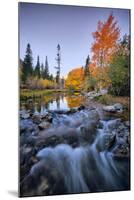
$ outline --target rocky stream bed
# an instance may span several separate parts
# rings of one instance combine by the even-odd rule
[[[129,190],[130,186],[130,121],[124,121],[120,118],[114,116],[113,113],[123,112],[123,106],[117,104],[110,107],[82,106],[75,108],[64,110],[46,110],[42,113],[34,112],[30,110],[21,110],[20,113],[20,195],[23,196],[46,195],[69,194],[75,193],[94,192]]]

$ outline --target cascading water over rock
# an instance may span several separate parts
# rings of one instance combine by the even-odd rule
[[[125,190],[129,190],[129,146],[128,142],[129,130],[120,119],[109,120],[105,121],[101,119],[96,110],[92,109],[93,110],[85,110],[77,111],[76,113],[67,115],[65,114],[55,114],[52,125],[49,129],[40,132],[39,136],[36,136],[36,140],[43,141],[54,139],[54,136],[58,138],[62,142],[57,142],[56,145],[50,145],[39,148],[36,154],[36,162],[31,167],[28,174],[24,178],[21,183],[21,192],[24,196],[41,195],[68,194],[74,193],[97,192],[108,191]],[[72,144],[69,139],[74,135],[74,143]],[[120,138],[121,131],[125,133]]]

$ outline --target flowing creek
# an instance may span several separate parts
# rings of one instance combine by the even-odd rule
[[[129,157],[130,136],[129,123],[118,118],[108,117],[110,118],[105,117],[105,113],[100,108],[86,107],[84,106],[84,100],[81,95],[73,96],[55,96],[51,100],[50,96],[49,99],[37,103],[32,101],[26,102],[21,102],[20,109],[20,183],[21,181],[20,188],[21,196],[46,195],[79,193],[92,192],[117,191],[130,189],[130,155]]]

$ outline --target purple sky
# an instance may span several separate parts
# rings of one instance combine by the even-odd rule
[[[61,49],[62,62],[61,69],[61,75],[65,76],[70,70],[76,67],[81,66],[85,64],[85,60],[88,54],[89,54],[91,58],[91,46],[93,42],[92,32],[96,31],[98,20],[106,21],[109,15],[113,12],[113,14],[118,21],[118,24],[121,30],[121,38],[125,33],[129,34],[129,10],[119,9],[114,9],[86,7],[54,5],[25,3],[19,3],[19,10],[20,20],[19,18],[20,26],[20,58],[24,59],[27,43],[31,44],[34,59],[33,62],[35,66],[37,59],[38,54],[41,62],[45,63],[45,57],[48,56],[49,68],[50,72],[54,74],[57,73],[53,66],[56,66],[56,61],[55,59],[57,51],[56,47],[59,42]]]

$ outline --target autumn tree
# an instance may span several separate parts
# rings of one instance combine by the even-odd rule
[[[66,88],[72,90],[77,90],[75,91],[80,90],[83,88],[84,78],[84,71],[83,67],[79,67],[81,68],[76,68],[69,72],[68,76],[65,83]]]
[[[103,88],[108,88],[110,86],[111,82],[111,80],[109,76],[109,69],[110,71],[109,67],[100,67],[94,66],[92,69],[91,74],[91,79],[92,77],[91,82],[91,83],[95,84],[95,89],[99,90]]]
[[[97,29],[93,34],[94,42],[91,49],[93,53],[92,61],[97,65],[95,66],[101,67],[105,67],[109,66],[109,64],[111,60],[112,56],[116,49],[118,39],[119,39],[120,34],[120,30],[113,14],[111,14],[108,18],[106,22],[103,22],[99,21],[98,24]]]
[[[33,69],[32,62],[33,60],[32,55],[32,51],[29,43],[28,42],[26,50],[26,54],[24,58],[22,72],[23,73],[22,80],[25,82],[29,76],[30,77],[33,73]]]

